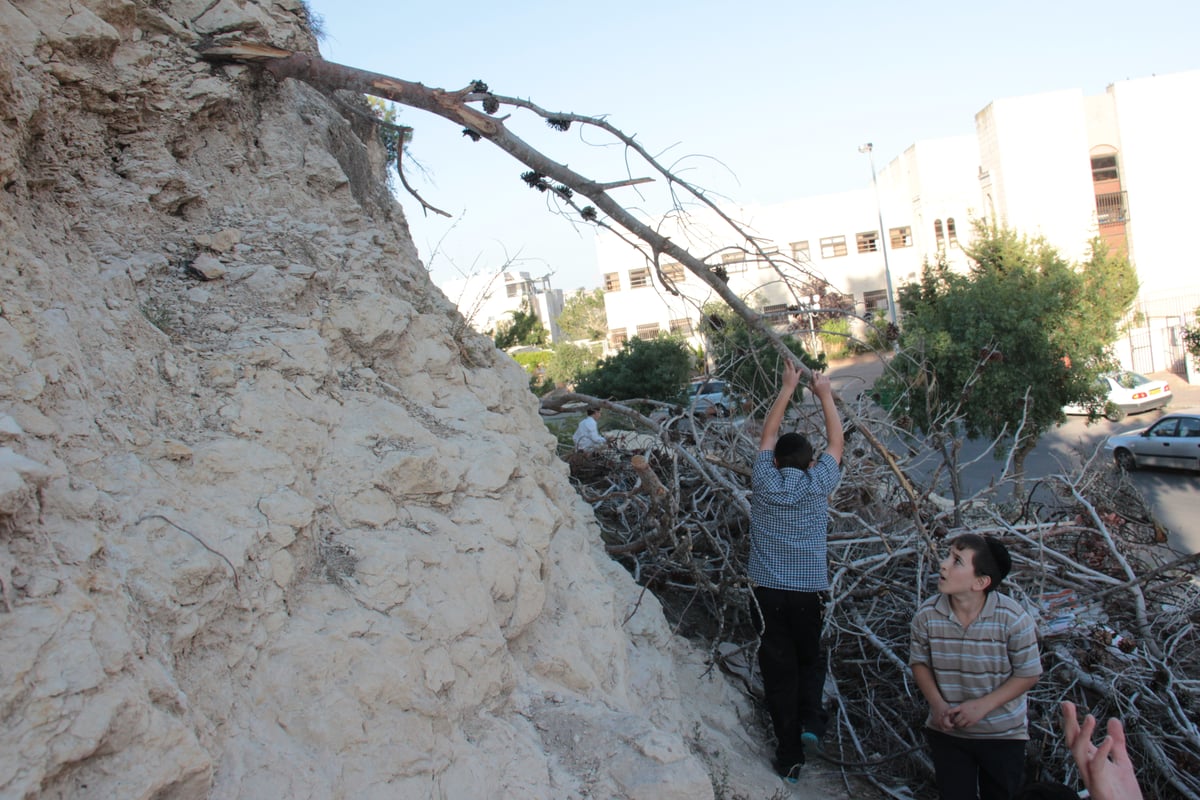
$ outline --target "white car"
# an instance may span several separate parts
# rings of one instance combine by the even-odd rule
[[[1106,396],[1104,405],[1099,409],[1108,420],[1118,422],[1128,414],[1166,407],[1172,400],[1172,393],[1168,384],[1163,381],[1149,378],[1135,372],[1123,371],[1102,375],[1099,379],[1098,393]],[[1068,405],[1063,408],[1064,414],[1087,415],[1093,410],[1086,405]]]
[[[1200,413],[1174,413],[1165,415],[1151,426],[1128,433],[1110,437],[1105,444],[1105,450],[1111,451],[1116,464],[1122,469],[1127,471],[1143,466],[1160,466],[1200,471]]]

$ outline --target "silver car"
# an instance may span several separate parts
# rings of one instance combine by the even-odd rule
[[[1144,466],[1159,466],[1200,471],[1200,413],[1172,413],[1164,416],[1149,427],[1110,437],[1105,444],[1105,450],[1111,450],[1116,463],[1121,469],[1130,470]]]
[[[691,412],[695,414],[705,414],[728,418],[731,409],[734,405],[726,382],[718,380],[698,380],[691,383],[689,387],[689,404]]]

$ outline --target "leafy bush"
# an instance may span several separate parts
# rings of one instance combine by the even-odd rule
[[[1183,336],[1184,342],[1188,352],[1195,359],[1200,360],[1200,323],[1193,327],[1186,327]],[[1198,319],[1200,317],[1200,306],[1194,312]]]
[[[560,343],[554,347],[546,367],[546,377],[556,384],[575,384],[581,376],[595,369],[598,358],[598,347],[594,349],[587,346],[568,343]]]
[[[818,335],[824,348],[825,357],[835,359],[843,357],[847,352],[853,350],[851,336],[849,320],[845,317],[841,317],[824,322]]]
[[[539,396],[555,388],[554,381],[549,378],[547,366],[552,355],[551,351],[526,351],[513,354],[512,356],[517,363],[521,365],[529,375],[529,387],[534,394]]]
[[[687,382],[692,370],[692,356],[686,345],[677,338],[661,337],[650,340],[635,338],[627,341],[619,352],[599,361],[595,369],[581,376],[576,385],[577,391],[606,399],[623,400],[634,398],[645,398],[669,402],[682,402]]]
[[[892,346],[887,337],[889,322],[887,312],[877,308],[866,328],[864,341],[856,344],[856,352],[878,352],[890,350]]]

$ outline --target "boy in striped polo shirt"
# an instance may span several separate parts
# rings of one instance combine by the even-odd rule
[[[926,725],[939,790],[944,800],[1011,800],[1022,785],[1025,743],[1028,739],[1026,694],[1042,673],[1034,619],[1015,601],[995,590],[1011,569],[1011,558],[1003,544],[991,537],[967,533],[954,538],[939,570],[938,593],[921,604],[911,624],[910,663],[916,683],[931,706]]]

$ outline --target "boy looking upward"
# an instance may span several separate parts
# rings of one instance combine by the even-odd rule
[[[1034,620],[1017,602],[995,590],[1011,569],[1011,558],[1003,544],[994,538],[967,533],[954,538],[939,569],[938,592],[922,603],[911,622],[910,663],[915,680],[931,709],[925,725],[942,800],[1010,800],[1020,788],[1023,776],[1025,743],[1028,739],[1026,694],[1042,673]]]
[[[779,775],[794,783],[805,760],[804,746],[816,746],[824,732],[827,718],[821,704],[825,673],[825,658],[820,645],[828,582],[827,549],[828,497],[839,481],[845,439],[827,375],[813,374],[810,388],[821,403],[828,442],[824,452],[814,461],[812,444],[800,433],[778,435],[784,416],[799,383],[800,373],[792,362],[785,361],[780,392],[767,414],[753,466],[748,574],[761,616],[759,664],[763,679],[765,700],[778,743],[773,765]]]

